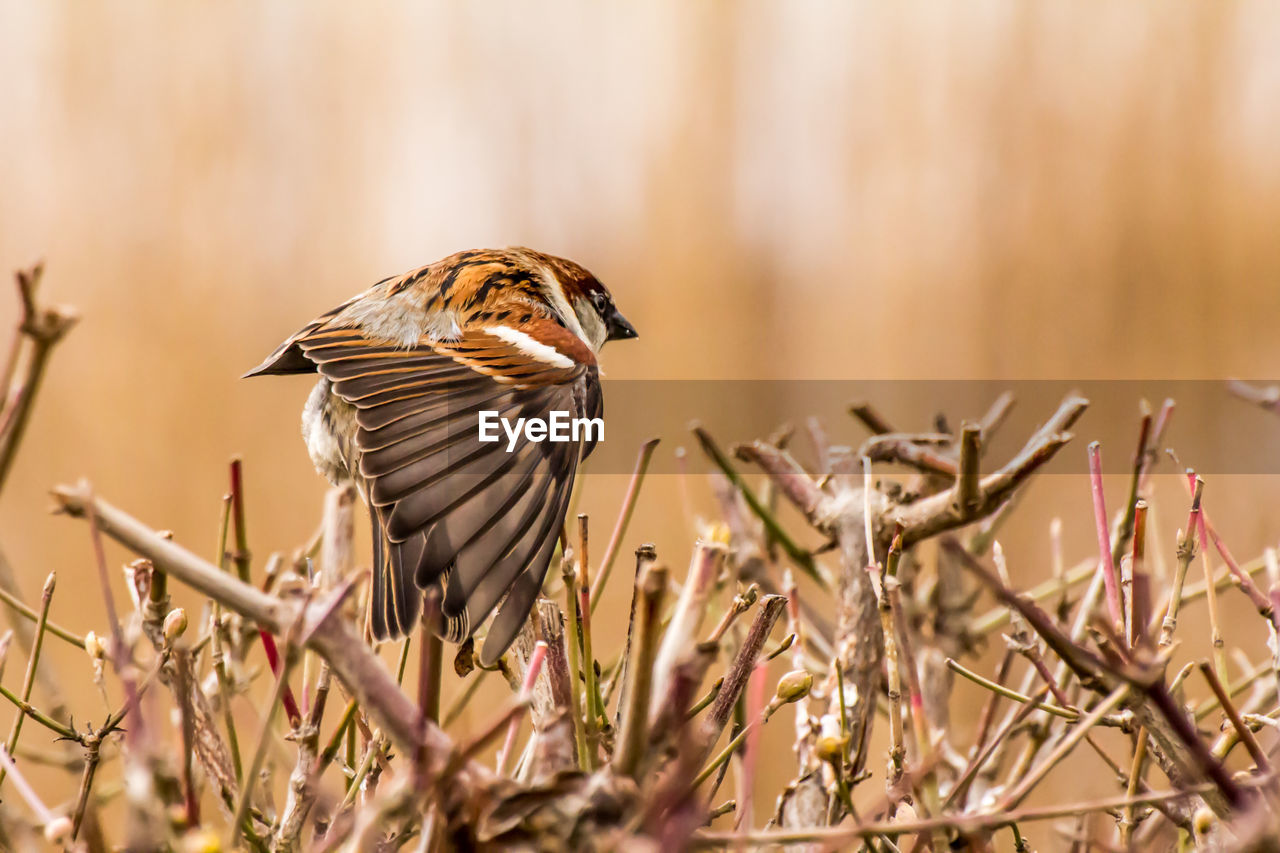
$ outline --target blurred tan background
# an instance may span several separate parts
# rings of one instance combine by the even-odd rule
[[[56,354],[21,456],[0,502],[0,544],[33,596],[47,570],[60,571],[54,618],[78,630],[104,626],[84,527],[45,515],[47,486],[86,475],[104,497],[210,554],[229,455],[244,454],[254,554],[295,547],[315,526],[323,493],[297,434],[307,379],[237,379],[299,325],[377,280],[466,247],[527,244],[577,259],[607,282],[642,338],[604,353],[610,378],[974,378],[1267,377],[1280,362],[1280,13],[1270,4],[1007,3],[472,3],[434,7],[316,3],[138,4],[0,3],[0,270],[47,259],[44,298],[77,306],[84,318]],[[1214,482],[1223,528],[1244,555],[1277,538],[1274,477]],[[1064,477],[1068,504],[1039,488],[1009,535],[1027,563],[1044,558],[1043,524],[1056,512],[1078,525],[1071,558],[1089,554],[1087,485]],[[690,538],[671,478],[656,478],[643,496],[634,529],[682,567]],[[610,528],[624,477],[591,477],[582,507]],[[781,764],[762,792],[761,820],[789,763],[786,726],[768,742]],[[16,298],[0,288],[0,327],[16,318]],[[1016,567],[1035,580],[1043,563]],[[849,423],[831,431],[860,441]]]

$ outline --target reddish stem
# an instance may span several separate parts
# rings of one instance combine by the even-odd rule
[[[259,633],[269,664],[274,675],[279,678],[281,674],[281,661],[273,635],[264,629],[259,629]],[[290,687],[286,684],[283,689],[282,703],[291,726],[296,728],[301,724],[302,716],[294,696]]]
[[[1140,498],[1136,503],[1132,555],[1132,583],[1129,602],[1131,614],[1129,643],[1131,648],[1146,639],[1145,631],[1150,617],[1151,601],[1149,579],[1146,572],[1145,549],[1146,522],[1148,507],[1146,501]]]
[[[1155,420],[1139,476],[1138,490],[1140,495],[1146,494],[1147,485],[1155,455],[1158,451],[1167,427],[1175,409],[1175,401],[1166,397]]]
[[[520,701],[525,702],[530,700],[535,683],[539,675],[549,647],[545,641],[539,640],[535,645],[521,686]],[[500,774],[505,773],[508,759],[520,726],[520,716],[513,716],[509,723],[504,744],[498,758],[497,769]]]
[[[1261,592],[1249,574],[1242,569],[1215,528],[1205,509],[1202,506],[1200,512],[1204,530],[1235,580],[1257,609],[1267,620],[1280,629],[1280,620],[1269,598]],[[1186,480],[1189,490],[1194,491],[1196,474],[1193,470],[1187,469]]]
[[[1111,549],[1109,526],[1104,496],[1100,450],[1100,445],[1095,440],[1088,448],[1090,474],[1099,552],[1099,571],[1103,572],[1108,608],[1113,624],[1123,627],[1123,609],[1119,584]]]

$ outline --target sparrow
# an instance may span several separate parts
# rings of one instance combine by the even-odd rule
[[[492,665],[515,639],[539,593],[562,527],[577,468],[596,444],[589,430],[568,441],[534,441],[525,432],[513,441],[481,441],[481,412],[514,420],[567,411],[572,418],[603,416],[597,354],[606,341],[638,337],[598,278],[574,262],[527,248],[464,251],[398,276],[387,278],[304,326],[245,376],[316,373],[320,376],[303,409],[302,432],[315,469],[335,485],[354,483],[370,512],[374,541],[368,627],[376,641],[407,636],[420,618],[424,590],[439,589],[442,618],[433,630],[451,643],[466,640],[497,609],[481,650],[481,664]]]

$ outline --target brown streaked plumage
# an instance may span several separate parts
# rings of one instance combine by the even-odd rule
[[[398,277],[388,278],[305,326],[247,375],[320,373],[303,412],[303,434],[316,469],[336,484],[354,481],[369,507],[374,530],[373,582],[369,624],[376,640],[407,635],[419,619],[422,590],[437,584],[443,592],[443,637],[456,642],[468,636],[497,608],[480,657],[489,664],[503,653],[521,627],[541,587],[563,521],[578,462],[593,450],[590,442],[520,442],[508,453],[505,442],[479,442],[479,411],[492,409],[505,417],[545,417],[558,409],[576,417],[600,417],[603,409],[596,353],[607,340],[636,337],[635,330],[617,311],[607,290],[592,274],[571,261],[523,248],[462,252]]]

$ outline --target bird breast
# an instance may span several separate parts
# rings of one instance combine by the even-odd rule
[[[336,486],[350,481],[353,462],[351,458],[352,443],[356,432],[356,409],[332,392],[328,378],[321,378],[313,389],[304,407],[302,417],[302,432],[311,459],[317,471]]]

